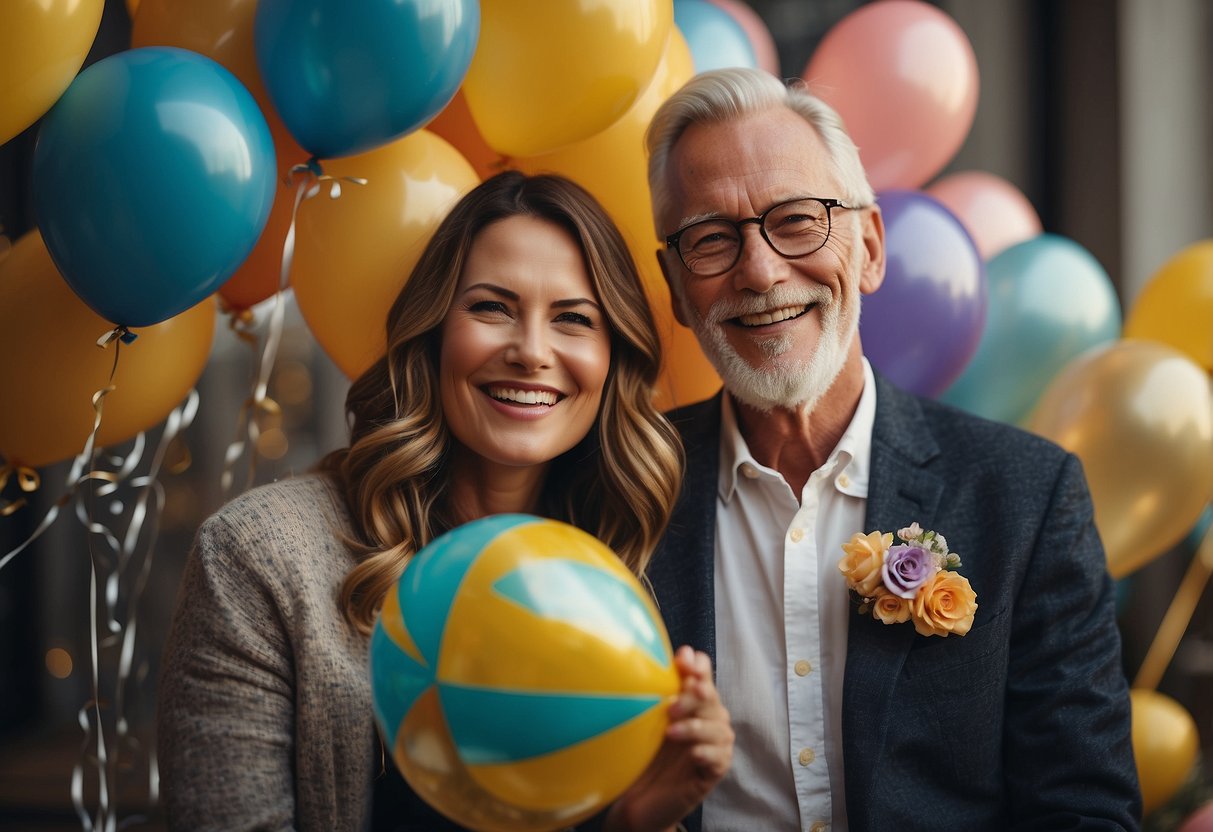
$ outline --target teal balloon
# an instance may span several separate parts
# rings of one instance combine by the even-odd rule
[[[684,37],[691,53],[695,72],[700,73],[711,70],[733,67],[759,68],[758,59],[748,35],[735,18],[723,9],[705,0],[674,0],[673,8],[675,25]]]
[[[1086,249],[1065,237],[1047,233],[1005,249],[987,262],[988,306],[986,324],[972,360],[939,399],[986,418],[1019,424],[1026,418],[1049,383],[1069,361],[1089,349],[1118,339],[1123,320],[1116,292],[1105,270]]]
[[[318,158],[340,157],[369,150],[419,128],[440,112],[453,98],[468,70],[479,37],[480,11],[478,0],[259,0],[254,23],[254,44],[257,64],[273,106],[298,144]]]
[[[68,285],[100,316],[120,326],[150,326],[188,309],[217,290],[248,256],[263,230],[273,202],[277,174],[274,147],[267,123],[251,94],[225,67],[197,53],[170,47],[150,47],[113,54],[80,73],[42,122],[34,152],[32,172],[34,210],[49,252]]]

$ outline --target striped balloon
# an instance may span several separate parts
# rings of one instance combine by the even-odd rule
[[[464,525],[433,541],[415,556],[387,598],[372,635],[370,659],[375,715],[384,740],[405,779],[423,799],[460,824],[478,830],[548,830],[570,825],[595,813],[632,784],[656,753],[668,721],[664,702],[679,689],[667,633],[648,594],[618,558],[599,540],[566,523],[524,515],[495,515]]]

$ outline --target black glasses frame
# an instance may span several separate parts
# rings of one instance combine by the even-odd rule
[[[786,259],[798,259],[814,253],[822,248],[828,240],[832,229],[832,209],[837,208],[848,210],[858,207],[847,205],[838,199],[806,196],[782,201],[769,207],[759,215],[735,221],[717,217],[705,219],[685,226],[665,238],[666,248],[674,248],[687,271],[700,277],[711,277],[720,275],[732,269],[740,258],[744,245],[743,224],[757,224],[762,238],[773,251]],[[827,210],[827,230],[820,245],[810,251],[794,255],[788,255],[779,250],[769,237],[765,225],[765,220],[770,213],[788,204],[812,200],[818,202]],[[688,230],[708,222],[723,222],[734,227],[738,236],[738,247],[733,261],[723,269],[707,273],[694,270],[687,263],[679,244],[682,236]]]

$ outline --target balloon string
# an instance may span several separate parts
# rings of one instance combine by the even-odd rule
[[[229,494],[233,484],[235,463],[248,451],[248,467],[244,488],[250,488],[255,479],[257,448],[262,430],[262,422],[277,427],[281,420],[281,407],[267,395],[269,381],[281,340],[285,314],[285,291],[288,286],[294,255],[298,211],[302,202],[320,195],[322,185],[328,184],[330,200],[341,197],[341,181],[365,186],[367,179],[355,177],[336,177],[323,173],[319,160],[314,157],[306,163],[293,166],[287,174],[286,184],[296,188],[288,229],[284,240],[278,287],[251,397],[242,404],[237,423],[236,439],[230,443],[224,455],[224,467],[221,477],[221,487],[224,494]],[[245,320],[245,334],[241,334],[233,320],[233,328],[247,343],[251,337]]]
[[[1153,690],[1157,688],[1190,622],[1197,605],[1213,573],[1213,526],[1206,532],[1162,620],[1133,683],[1134,688]]]

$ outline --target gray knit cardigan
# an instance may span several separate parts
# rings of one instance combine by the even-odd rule
[[[202,525],[188,559],[164,659],[159,686],[158,745],[163,791],[171,828],[194,830],[357,830],[367,825],[374,773],[374,731],[368,670],[368,641],[345,623],[336,599],[340,583],[355,561],[340,537],[351,528],[344,503],[330,479],[309,474],[256,489],[230,502]]]

